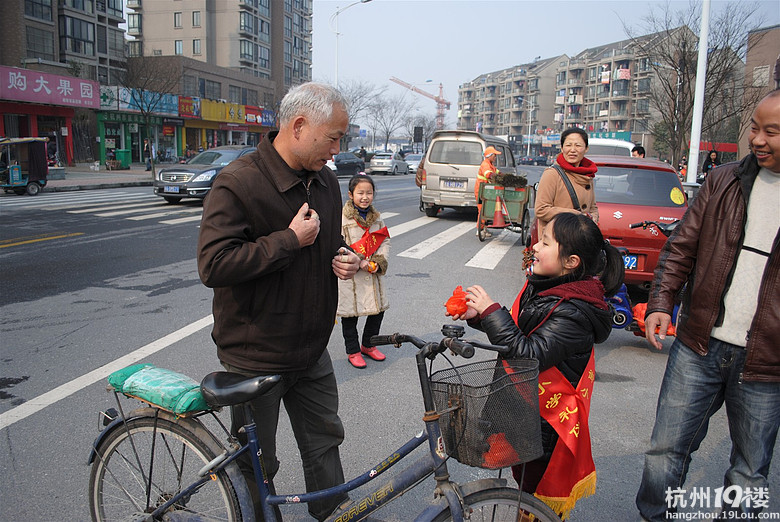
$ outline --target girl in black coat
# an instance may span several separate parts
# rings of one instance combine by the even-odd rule
[[[549,381],[552,374],[571,385],[571,392],[581,393],[580,383],[587,368],[593,368],[592,356],[594,343],[604,342],[611,331],[611,314],[604,297],[614,295],[623,281],[624,267],[620,253],[605,241],[597,225],[586,216],[576,213],[563,213],[555,217],[545,229],[540,241],[533,246],[534,258],[526,283],[510,311],[493,301],[480,285],[468,287],[466,294],[468,309],[463,315],[455,315],[452,319],[467,319],[470,325],[484,331],[492,344],[509,346],[511,353],[504,358],[534,358],[539,361],[540,383]],[[543,457],[526,464],[524,472],[519,466],[513,467],[513,473],[524,491],[535,493],[544,476],[559,441],[559,432],[542,418]],[[577,499],[595,489],[595,468],[587,486],[551,501],[543,495],[539,495],[561,513],[567,514]],[[588,430],[586,458],[592,462]],[[587,426],[587,413],[582,420]]]

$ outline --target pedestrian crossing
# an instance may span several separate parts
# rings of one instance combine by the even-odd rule
[[[59,211],[76,216],[87,215],[107,219],[119,219],[135,222],[154,222],[164,225],[200,224],[203,206],[194,201],[190,204],[172,205],[146,191],[133,192],[110,190],[95,190],[69,193],[56,193],[37,198],[1,198],[0,211],[26,208],[44,211]],[[473,236],[476,229],[474,221],[453,221],[424,216],[408,218],[398,212],[382,212],[382,217],[388,227],[390,238],[394,240],[416,230],[432,230],[424,240],[410,246],[402,242],[394,243],[394,256],[414,260],[423,260],[470,233],[475,246],[479,246],[477,252],[465,263],[467,267],[493,270],[510,251],[514,247],[522,248],[521,234],[505,231],[493,231],[493,236],[489,241],[481,243]],[[405,249],[397,251],[401,244]]]

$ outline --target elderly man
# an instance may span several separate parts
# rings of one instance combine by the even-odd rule
[[[662,346],[655,333],[658,326],[662,340],[669,325],[675,297],[687,281],[688,285],[680,314],[677,337],[671,347],[657,405],[656,419],[636,503],[643,518],[654,522],[673,518],[679,499],[689,503],[719,489],[717,484],[691,491],[682,490],[692,455],[706,436],[709,419],[725,402],[732,445],[729,467],[724,477],[724,494],[719,498],[707,498],[707,507],[724,505],[724,519],[757,519],[769,496],[767,478],[780,422],[780,298],[780,262],[778,249],[780,224],[780,90],[775,90],[761,101],[752,114],[749,138],[751,152],[741,162],[727,164],[713,170],[683,219],[665,245],[656,268],[647,308],[646,337],[658,350]]]
[[[347,102],[338,91],[324,84],[308,83],[290,89],[280,105],[280,131],[268,133],[254,152],[241,157],[223,169],[205,201],[198,244],[198,270],[203,284],[214,289],[213,307],[214,325],[212,334],[221,363],[227,370],[249,376],[279,374],[283,379],[267,394],[251,403],[258,426],[265,472],[270,481],[280,468],[276,455],[276,435],[280,402],[284,402],[302,458],[307,491],[321,490],[344,482],[338,447],[345,436],[339,415],[337,385],[327,347],[336,314],[338,295],[337,278],[350,279],[359,268],[359,257],[348,249],[341,236],[341,194],[336,176],[324,165],[337,151],[348,126]],[[309,503],[310,514],[319,520],[326,518],[346,497]],[[232,411],[235,434],[244,421],[239,407]],[[244,462],[243,470],[252,487],[254,483],[250,464]]]

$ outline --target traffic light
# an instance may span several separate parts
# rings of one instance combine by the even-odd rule
[[[420,143],[423,141],[423,137],[422,133],[423,129],[421,126],[415,126],[414,129],[414,134],[413,141],[416,143]]]

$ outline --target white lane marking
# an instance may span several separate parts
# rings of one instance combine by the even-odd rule
[[[201,220],[202,216],[200,213],[199,215],[191,216],[184,217],[175,219],[165,220],[158,222],[162,224],[172,225],[184,223],[188,222],[199,221]]]
[[[381,216],[383,220],[391,218],[396,216],[400,214],[393,212],[381,212]]]
[[[467,267],[481,268],[490,270],[494,269],[501,260],[510,250],[512,246],[519,242],[522,238],[521,234],[503,230],[475,254],[466,264]],[[495,229],[491,233],[496,234]],[[520,263],[521,259],[516,261]]]
[[[398,225],[393,226],[388,228],[390,239],[397,237],[407,232],[436,220],[439,218],[424,217],[420,217],[411,221],[405,222]]]
[[[148,344],[126,355],[28,401],[23,404],[4,413],[0,414],[0,430],[9,427],[15,423],[73,394],[98,381],[104,379],[113,372],[132,364],[161,350],[214,323],[213,316],[209,315]]]
[[[418,259],[422,259],[430,254],[464,234],[475,229],[474,223],[465,222],[467,223],[460,223],[398,254],[399,257],[404,257]]]
[[[120,210],[116,211],[99,213],[94,214],[95,216],[102,217],[111,217],[143,212],[150,210],[149,208],[135,208],[133,209]],[[163,206],[159,204],[151,204],[146,206]]]
[[[125,218],[129,220],[141,221],[139,220],[155,219],[171,215],[178,214],[198,213],[202,213],[202,208],[186,208],[172,209],[167,211],[151,214],[145,214],[140,216],[136,216]]]
[[[164,204],[159,201],[152,201],[154,202],[134,203],[130,204],[102,206],[86,208],[79,204],[79,210],[69,210],[68,213],[77,214],[115,210],[133,208],[156,206],[161,206]]]

